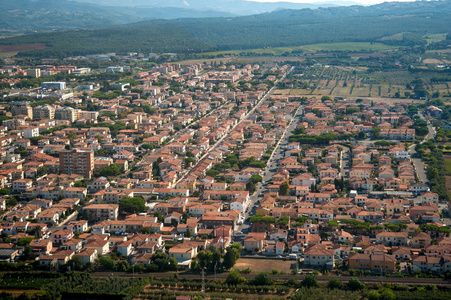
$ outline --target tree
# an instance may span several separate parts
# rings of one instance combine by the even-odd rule
[[[365,288],[365,284],[356,278],[354,277],[348,280],[347,287],[348,289],[356,291],[357,290],[363,290],[361,289]]]
[[[226,279],[226,283],[230,285],[237,285],[245,282],[247,280],[242,276],[241,276],[240,272],[235,270],[229,273]]]
[[[72,141],[78,138],[78,137],[76,133],[77,132],[72,132],[74,131],[70,132],[67,136],[68,139],[72,142],[74,142]]]
[[[5,188],[1,188],[3,189],[0,189],[0,195],[7,195],[11,194],[9,189]]]
[[[154,148],[154,146],[150,144],[143,144],[142,143],[141,148],[145,150],[150,150]]]
[[[157,252],[152,255],[152,259],[153,263],[157,265],[159,271],[163,271],[167,268],[168,262],[168,256],[166,253],[162,252]]]
[[[116,265],[116,262],[110,257],[112,256],[100,256],[97,258],[97,262],[100,269],[107,270],[114,270]]]
[[[211,169],[207,171],[206,174],[207,176],[214,177],[220,173],[218,170]]]
[[[121,212],[134,213],[136,213],[145,212],[146,210],[145,202],[143,198],[139,197],[124,197],[119,203],[119,208]]]
[[[302,280],[301,285],[304,286],[308,288],[313,287],[318,287],[319,285],[316,276],[312,274],[309,274]]]
[[[73,271],[79,271],[83,269],[82,260],[80,256],[73,256],[73,258],[66,264],[69,266],[74,269],[71,270]]]
[[[342,289],[344,285],[342,281],[336,278],[333,278],[329,281],[328,286],[331,289]]]
[[[116,176],[120,174],[121,168],[119,164],[110,164],[112,165],[103,168],[100,172],[100,176],[106,176],[104,177],[112,176]]]
[[[249,182],[253,183],[254,184],[255,184],[262,181],[263,180],[262,176],[258,175],[259,174],[255,174],[253,175],[249,178]]]
[[[250,284],[255,285],[270,285],[272,284],[272,280],[269,278],[268,274],[261,272],[263,273],[258,273],[250,282]]]
[[[280,184],[279,190],[279,194],[282,196],[287,196],[289,195],[289,191],[290,189],[289,185],[287,181],[284,181],[284,182]]]
[[[177,260],[173,257],[172,256],[169,260],[170,269],[173,271],[176,271],[178,268],[178,264]]]
[[[234,243],[233,245],[227,248],[226,253],[224,256],[223,265],[225,269],[230,269],[235,265],[236,261],[240,258],[241,250],[241,243]]]

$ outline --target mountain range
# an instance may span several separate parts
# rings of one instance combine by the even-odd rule
[[[132,23],[144,20],[190,18],[219,17],[227,17],[258,14],[283,9],[294,9],[326,7],[353,4],[353,2],[331,2],[319,4],[305,4],[285,2],[273,3],[264,3],[241,0],[223,0],[219,1],[203,0],[169,0],[165,1],[147,0],[111,0],[107,1],[89,0],[0,0],[0,36],[7,36],[47,31],[56,31]]]
[[[355,42],[382,42],[400,45],[420,45],[416,41],[423,41],[422,35],[437,33],[449,33],[451,26],[451,1],[418,1],[416,2],[391,2],[370,6],[331,7],[314,9],[282,10],[250,16],[176,19],[172,20],[150,20],[122,25],[105,26],[101,28],[79,29],[66,32],[39,33],[11,38],[0,39],[0,44],[45,43],[47,48],[19,54],[43,57],[65,57],[69,56],[111,52],[122,53],[131,52],[156,53],[173,52],[184,54],[224,50],[234,50],[276,47],[296,46],[320,43]],[[407,32],[411,33],[398,40],[386,41],[384,37]]]

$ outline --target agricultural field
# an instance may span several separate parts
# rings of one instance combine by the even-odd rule
[[[22,51],[26,51],[46,48],[46,45],[41,43],[42,44],[30,44],[10,45],[0,45],[0,57],[8,57],[16,55],[18,52]]]
[[[242,270],[249,268],[252,272],[252,274],[256,273],[265,272],[270,272],[273,270],[277,270],[284,273],[289,274],[293,268],[294,261],[290,260],[268,259],[261,260],[261,259],[240,258],[235,265],[234,268]]]
[[[281,55],[293,53],[300,53],[304,52],[309,53],[314,53],[324,51],[351,51],[349,52],[359,51],[372,52],[377,51],[394,50],[400,48],[397,46],[386,45],[381,43],[357,42],[350,42],[348,43],[338,43],[316,44],[299,46],[285,47],[265,48],[245,50],[219,51],[211,52],[206,52],[202,54],[207,55],[238,55],[242,56],[251,55],[272,55],[276,56]]]
[[[320,67],[313,67],[295,71],[295,76],[297,80],[308,83],[309,89],[294,89],[290,91],[283,91],[279,90],[275,92],[276,94],[289,95],[293,94],[311,96],[356,97],[394,98],[396,93],[399,93],[401,97],[405,97],[405,93],[412,93],[412,89],[407,89],[407,85],[418,77],[425,79],[425,87],[431,95],[432,94],[439,91],[441,95],[450,94],[451,86],[451,82],[431,82],[430,79],[435,76],[434,73],[417,74],[412,74],[406,70],[380,71],[367,73],[365,68],[339,67],[325,65]]]

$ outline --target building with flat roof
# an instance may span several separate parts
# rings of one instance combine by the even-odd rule
[[[44,89],[61,90],[65,89],[66,87],[66,83],[64,82],[44,82],[42,83],[41,84],[41,88]]]
[[[90,148],[76,148],[74,149],[61,151],[59,155],[60,167],[60,171],[65,174],[77,174],[89,178],[91,178],[94,167],[94,151]]]

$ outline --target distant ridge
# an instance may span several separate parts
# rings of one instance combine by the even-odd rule
[[[207,51],[251,49],[269,47],[279,47],[320,43],[347,42],[370,42],[379,41],[384,37],[403,32],[409,32],[415,36],[434,33],[448,33],[451,27],[451,1],[421,1],[417,2],[386,3],[370,6],[333,7],[316,9],[284,10],[251,16],[165,20],[155,20],[102,28],[40,34],[4,39],[0,39],[0,44],[47,43],[48,49],[36,50],[20,55],[33,55],[41,57],[64,57],[68,56],[110,52],[123,53],[130,51],[191,53]],[[401,45],[411,45],[404,40],[389,42]]]

